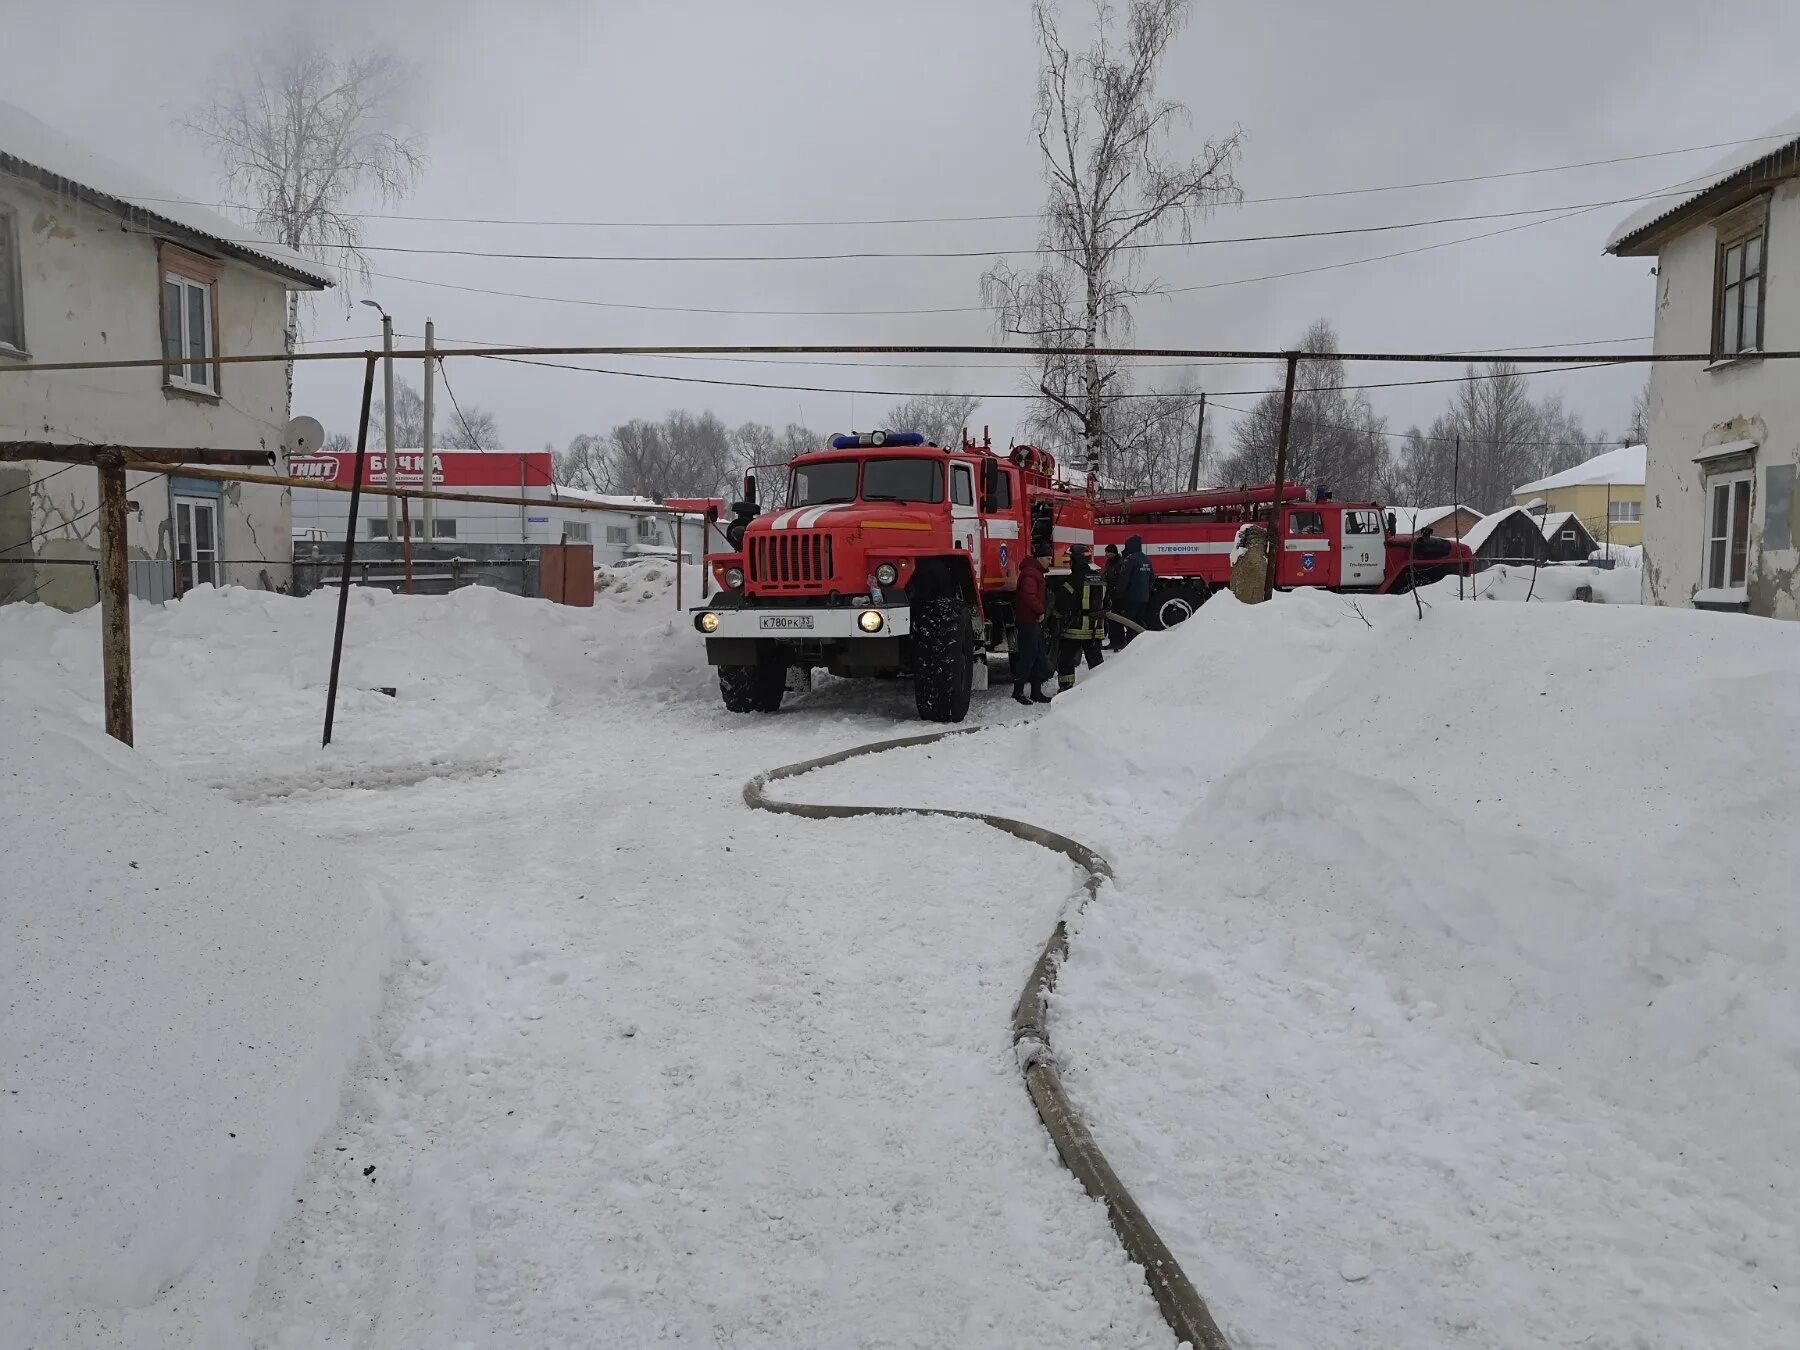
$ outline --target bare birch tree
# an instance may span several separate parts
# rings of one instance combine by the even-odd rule
[[[981,400],[975,396],[951,394],[915,395],[893,405],[885,415],[884,428],[896,431],[920,431],[933,444],[950,447],[960,447],[962,435]]]
[[[405,75],[395,56],[384,52],[341,57],[307,43],[266,53],[237,80],[189,117],[186,125],[205,140],[222,164],[221,183],[227,193],[247,197],[252,229],[296,252],[318,260],[341,277],[368,278],[361,219],[349,208],[359,198],[385,203],[398,200],[414,185],[426,159],[422,139],[399,127],[394,106]],[[299,337],[299,292],[289,295],[287,341],[291,352]]]
[[[1000,328],[1041,348],[1114,345],[1131,334],[1133,302],[1160,289],[1140,272],[1138,246],[1161,239],[1172,228],[1189,238],[1193,223],[1215,206],[1242,199],[1233,171],[1243,142],[1241,129],[1204,143],[1198,156],[1183,161],[1167,156],[1168,141],[1190,113],[1183,103],[1157,95],[1159,65],[1188,17],[1189,0],[1124,0],[1123,13],[1108,0],[1093,0],[1093,41],[1079,53],[1064,42],[1049,0],[1038,0],[1033,10],[1041,64],[1034,128],[1049,189],[1040,236],[1048,262],[1022,273],[1002,261],[983,277],[983,300],[997,312]],[[1116,359],[1046,355],[1038,369],[1045,439],[1075,441],[1083,447],[1090,470],[1099,470],[1106,453],[1108,416],[1131,381]]]

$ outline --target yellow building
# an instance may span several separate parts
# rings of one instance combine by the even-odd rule
[[[1598,543],[1634,547],[1642,543],[1642,518],[1647,447],[1638,445],[1608,451],[1572,468],[1514,488],[1514,504],[1525,508],[1542,501],[1550,514],[1565,511],[1574,513]]]

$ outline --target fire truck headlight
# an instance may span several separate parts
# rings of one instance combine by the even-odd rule
[[[861,612],[858,617],[858,626],[865,633],[873,634],[881,631],[885,623],[885,618],[879,610],[868,609]]]
[[[725,570],[723,580],[727,588],[733,590],[742,589],[744,582],[744,574],[742,569],[737,567],[731,567]]]
[[[882,586],[891,586],[897,581],[899,573],[897,567],[891,563],[883,563],[876,568],[875,576],[878,584]]]
[[[695,625],[698,631],[708,634],[715,632],[719,626],[720,617],[716,612],[706,611],[696,616]]]

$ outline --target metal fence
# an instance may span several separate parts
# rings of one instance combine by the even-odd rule
[[[541,563],[536,556],[471,556],[467,551],[429,556],[414,556],[410,565],[410,592],[416,594],[443,594],[468,586],[481,585],[517,595],[535,598],[539,593]],[[322,588],[335,588],[342,580],[342,552],[336,556],[296,552],[292,566],[291,593],[304,596]],[[408,591],[408,565],[403,557],[363,557],[360,552],[351,569],[351,584],[402,593]]]

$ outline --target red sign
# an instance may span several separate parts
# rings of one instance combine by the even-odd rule
[[[548,452],[451,451],[434,451],[433,486],[449,488],[544,488],[552,482],[552,455]],[[289,458],[289,476],[313,481],[348,484],[353,478],[355,457],[353,453],[319,453]],[[396,452],[396,483],[409,486],[423,486],[424,455],[421,450],[403,450]],[[365,459],[364,486],[385,486],[387,482],[387,452],[370,450]]]

